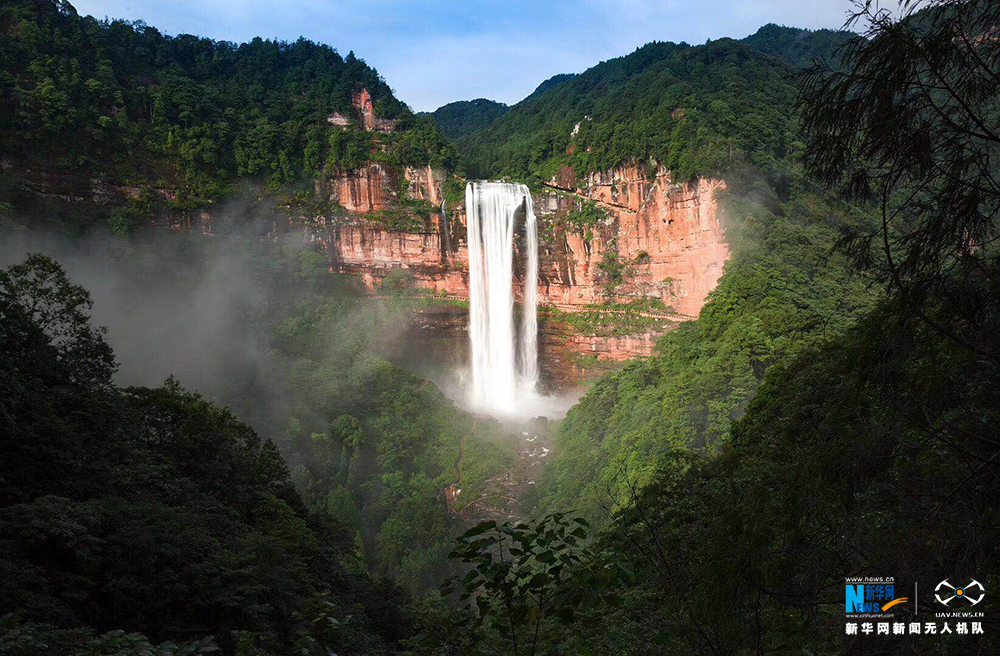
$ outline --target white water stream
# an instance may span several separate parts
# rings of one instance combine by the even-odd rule
[[[537,345],[537,289],[538,257],[537,224],[529,191],[525,185],[494,182],[469,182],[466,188],[466,205],[468,225],[471,362],[472,384],[469,400],[474,408],[500,415],[516,414],[521,403],[529,404],[537,398],[535,390],[539,375]],[[514,244],[518,221],[523,216],[526,247],[521,330],[519,340],[515,328],[514,305]]]

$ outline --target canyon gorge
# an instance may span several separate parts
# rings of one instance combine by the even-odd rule
[[[722,179],[704,178],[682,183],[673,180],[669,172],[651,161],[581,175],[566,165],[530,192],[538,224],[537,300],[539,308],[539,349],[543,362],[543,383],[557,388],[606,370],[606,364],[650,354],[658,336],[682,322],[696,317],[721,276],[729,254],[717,193],[727,187]],[[392,279],[414,292],[464,304],[469,300],[469,224],[463,192],[465,181],[433,165],[405,166],[380,161],[377,148],[373,157],[355,167],[329,171],[311,181],[311,203],[277,201],[271,233],[301,231],[326,254],[332,272],[356,275],[375,296]],[[51,171],[4,159],[3,170],[17,176],[33,204],[49,214],[99,214],[117,202],[136,202],[144,193],[163,205],[176,204],[179,196],[168,183],[143,188],[112,180]],[[234,209],[222,202],[193,208],[154,210],[154,221],[169,229],[214,234]],[[366,88],[354,93],[352,117],[334,113],[327,118],[328,130],[349,130],[355,124],[377,137],[393,134],[394,122],[375,118]],[[425,333],[431,323],[440,322],[431,332],[466,333],[468,313],[423,308],[416,313],[414,325]],[[526,242],[522,225],[515,234],[514,294],[518,304],[523,300]],[[589,316],[583,325],[566,319],[577,312]],[[630,319],[640,318],[641,325],[630,325]]]
[[[705,179],[677,185],[661,167],[637,165],[593,173],[577,181],[568,166],[531,194],[538,222],[539,250],[537,297],[539,305],[540,349],[549,380],[558,386],[603,370],[597,362],[617,362],[650,354],[658,336],[679,323],[696,317],[721,276],[729,255],[717,193],[727,187],[721,179]],[[339,217],[299,217],[290,221],[304,227],[327,255],[333,271],[359,276],[374,293],[392,276],[404,276],[406,283],[430,295],[461,301],[469,300],[468,218],[463,200],[445,201],[446,175],[429,167],[396,169],[374,163],[315,184],[316,194],[346,209]],[[371,219],[381,212],[392,211],[400,206],[400,188],[408,197],[426,201],[437,209],[424,215],[420,229],[396,230]],[[570,313],[623,317],[611,329],[574,328],[562,320]],[[523,271],[526,246],[523,233],[516,235],[515,271]],[[573,221],[588,205],[597,220],[584,226]],[[627,326],[629,316],[645,318],[647,326]],[[513,292],[521,302],[523,278],[517,278]],[[419,319],[423,326],[441,314],[431,313]],[[448,312],[450,320],[441,324],[464,330]]]
[[[674,184],[665,170],[638,165],[589,174],[577,187],[570,169],[532,194],[540,232],[539,302],[571,311],[606,301],[600,262],[611,253],[630,271],[612,293],[617,300],[654,299],[663,303],[666,313],[683,318],[695,318],[721,275],[729,254],[715,193],[726,188],[723,180],[705,179],[686,184]],[[444,175],[431,169],[407,169],[397,172],[375,163],[333,179],[316,182],[317,192],[346,208],[347,216],[331,220],[321,216],[311,219],[317,238],[329,254],[335,269],[359,274],[373,287],[393,270],[402,269],[411,274],[415,284],[428,291],[458,298],[468,297],[468,271],[467,220],[463,204],[444,205],[426,218],[423,230],[396,231],[365,220],[364,214],[393,209],[399,204],[395,190],[402,179],[409,195],[440,205]],[[565,219],[589,200],[603,210],[605,219],[590,229],[568,225]]]

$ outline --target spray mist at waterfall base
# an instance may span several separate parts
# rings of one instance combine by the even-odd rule
[[[521,389],[516,392],[511,405],[506,411],[493,408],[483,408],[470,402],[466,380],[469,374],[468,369],[455,370],[456,385],[450,386],[446,383],[438,382],[439,388],[460,407],[470,412],[486,414],[499,420],[503,423],[521,424],[540,417],[552,420],[562,419],[566,414],[579,400],[588,388],[584,385],[556,394],[549,394],[530,389]]]
[[[513,428],[537,417],[543,417],[553,420],[561,419],[590,386],[590,382],[584,382],[573,373],[559,367],[560,358],[546,357],[556,345],[539,336],[539,380],[530,393],[515,394],[511,411],[501,412],[475,405],[472,394],[471,351],[472,345],[468,330],[469,312],[464,308],[446,304],[436,305],[423,305],[411,311],[408,327],[381,343],[381,354],[391,361],[430,381],[457,406],[472,413],[493,417]]]

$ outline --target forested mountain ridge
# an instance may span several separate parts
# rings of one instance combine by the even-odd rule
[[[446,104],[429,113],[441,133],[446,137],[452,139],[458,139],[470,133],[484,128],[506,112],[509,107],[503,103],[482,98],[466,101],[458,101]]]
[[[763,167],[787,154],[795,139],[790,108],[796,95],[783,67],[775,60],[732,40],[720,40],[700,47],[668,43],[650,43],[627,56],[608,61],[520,103],[481,132],[468,135],[457,144],[471,175],[482,177],[502,175],[548,181],[561,166],[570,166],[579,174],[652,158],[674,172],[678,180],[725,170],[748,161]]]
[[[448,103],[429,113],[440,131],[446,137],[453,140],[461,138],[470,133],[484,129],[508,110],[510,106],[500,102],[482,98],[466,101],[457,101]],[[574,77],[577,74],[557,74],[538,85],[529,98]]]
[[[697,47],[651,44],[610,67],[607,62],[596,67],[595,98],[612,112],[615,137],[637,129],[635,123],[621,124],[620,112],[628,112],[625,89],[649,96],[671,95],[670,87],[650,85],[645,76],[677,74],[673,85],[688,92],[680,106],[650,126],[674,125],[668,141],[650,127],[647,138],[681,166],[668,166],[673,175],[723,176],[729,185],[716,193],[731,258],[698,318],[661,338],[651,358],[636,361],[599,381],[568,414],[558,429],[557,454],[537,489],[542,509],[576,508],[598,524],[608,519],[607,507],[627,503],[634,486],[640,489],[688,449],[710,452],[729,442],[732,423],[740,419],[772,366],[793,361],[800,353],[846,331],[870,309],[877,298],[853,272],[849,260],[835,251],[844,225],[868,225],[868,213],[817,187],[802,171],[801,118],[795,106],[799,93],[794,71],[777,59],[797,61],[830,58],[851,34],[827,30],[818,32],[768,25],[740,42],[724,40]],[[593,167],[589,157],[574,157],[581,147],[592,155],[600,146],[577,142],[596,118],[584,121],[565,152],[543,166]],[[747,102],[746,112],[720,120],[735,104]],[[549,92],[555,95],[589,75],[589,71]],[[643,160],[648,154],[636,149],[621,160]],[[628,79],[630,65],[641,83]],[[649,47],[648,64],[639,54]]]
[[[808,68],[815,62],[831,61],[836,59],[840,48],[856,35],[853,31],[828,29],[812,30],[783,26],[771,23],[761,27],[757,32],[739,40],[744,44],[769,55],[776,57],[797,68]]]
[[[562,83],[570,80],[576,77],[577,73],[565,73],[555,75],[541,82],[527,98],[540,94]]]
[[[782,26],[772,23],[762,27],[755,33],[737,41],[755,50],[779,59],[796,68],[810,67],[815,62],[835,57],[837,50],[855,34],[849,31],[824,29],[812,30]],[[533,92],[513,106],[509,106],[483,99],[455,102],[444,105],[431,113],[438,127],[445,136],[451,139],[459,140],[471,133],[484,130],[509,109],[518,107],[554,88],[577,77],[576,73],[557,74],[541,83]]]
[[[189,208],[226,195],[239,178],[254,178],[272,187],[288,186],[376,155],[387,164],[451,166],[452,152],[428,118],[418,118],[398,99],[377,72],[351,53],[344,57],[331,47],[301,38],[293,43],[256,39],[241,45],[188,35],[169,36],[144,23],[81,17],[66,0],[15,0],[0,8],[0,144],[7,172],[1,198],[18,210],[29,207],[33,192],[46,193],[44,179],[69,176],[116,182],[126,198],[107,199],[108,209],[148,190],[167,196],[173,208]],[[363,131],[355,96],[365,89],[375,117],[394,123],[391,135]],[[336,114],[351,119],[341,130],[331,129],[330,118]]]
[[[828,57],[849,35],[842,32],[798,30],[771,25],[740,41],[722,39],[698,46],[660,42],[650,43],[625,56],[605,61],[578,75],[556,76],[557,84],[545,84],[485,128],[457,141],[469,174],[478,177],[505,176],[547,181],[563,166],[573,167],[577,176],[651,158],[671,170],[679,182],[700,175],[719,175],[748,164],[766,171],[774,168],[775,163],[800,148],[793,108],[796,94],[792,67],[812,57]]]

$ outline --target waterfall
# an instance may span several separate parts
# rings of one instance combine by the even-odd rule
[[[532,197],[524,185],[517,185],[524,192],[525,204],[526,268],[524,280],[522,318],[521,353],[522,372],[524,388],[533,393],[539,378],[537,344],[537,290],[538,256],[537,220],[533,210]]]
[[[474,407],[506,415],[515,411],[518,397],[533,392],[538,379],[536,290],[538,261],[537,226],[530,194],[525,185],[491,182],[469,182],[466,188],[466,205],[468,224],[471,362],[472,376],[471,401]],[[517,345],[514,320],[513,265],[515,223],[523,207],[526,247],[521,334]]]

